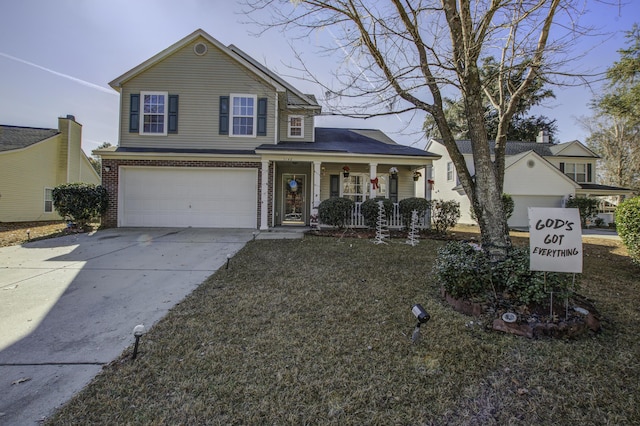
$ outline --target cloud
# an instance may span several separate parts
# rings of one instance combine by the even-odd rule
[[[64,78],[85,86],[116,96],[118,95],[118,93],[108,88],[89,82],[85,81],[69,75],[61,73],[56,71],[33,63],[13,56],[2,52],[0,52],[0,56],[34,67],[57,76]]]

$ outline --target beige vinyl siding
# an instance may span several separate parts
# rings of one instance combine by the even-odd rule
[[[81,148],[81,138],[82,126],[77,122],[70,120],[59,120],[59,125],[61,134],[60,143],[59,161],[58,176],[58,180],[70,183],[83,181],[81,177],[82,158],[83,154]]]
[[[101,185],[101,178],[100,176],[91,165],[84,153],[81,153],[79,173],[79,177],[78,181],[97,185]]]
[[[252,149],[264,143],[274,143],[275,138],[276,96],[275,89],[202,38],[198,38],[194,41],[132,79],[124,83],[121,96],[121,129],[120,146],[126,147],[212,149]],[[129,132],[130,94],[142,91],[165,91],[172,95],[179,95],[178,122],[178,133],[165,136],[141,135]],[[232,94],[254,94],[259,98],[267,97],[267,135],[255,137],[231,137],[219,134],[219,100],[221,96],[228,96]],[[203,42],[208,44],[208,50],[205,55],[199,56],[194,53],[194,44]]]
[[[58,172],[55,160],[58,154],[58,145],[61,141],[61,137],[57,136],[46,141],[33,145],[27,149],[14,152],[0,153],[0,221],[5,222],[33,221],[42,220],[57,220],[62,218],[56,213],[44,213],[44,188],[52,188],[64,182],[57,179]]]
[[[283,110],[280,114],[280,141],[307,142],[313,141],[314,121],[314,115],[308,110]],[[304,138],[299,137],[293,138],[288,137],[288,118],[293,115],[302,116],[304,119],[304,125],[303,129],[304,133]]]

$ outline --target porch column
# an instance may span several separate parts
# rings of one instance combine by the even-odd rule
[[[425,189],[425,199],[430,200],[432,199],[432,185],[428,182],[433,179],[433,166],[434,165],[430,164],[425,166],[425,177],[424,181]]]
[[[321,162],[317,161],[313,161],[313,190],[311,208],[311,214],[315,215],[319,214],[317,210],[320,203],[320,190],[321,168]]]
[[[371,163],[369,164],[370,168],[370,179],[373,180],[377,178],[377,163]],[[371,183],[370,188],[371,188],[370,193],[370,197],[371,199],[376,198],[377,194],[377,190],[373,188],[375,187]]]
[[[261,217],[260,226],[260,230],[268,230],[268,213],[269,185],[269,161],[261,161],[261,192],[260,209]]]

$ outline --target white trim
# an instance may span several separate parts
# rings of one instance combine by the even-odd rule
[[[139,134],[145,136],[167,136],[168,118],[168,92],[156,91],[141,91],[140,96],[139,103],[140,101],[139,110]],[[144,109],[144,100],[145,96],[154,96],[152,95],[160,96],[164,97],[163,107],[164,105],[164,112],[161,114],[153,113],[155,114],[149,113],[145,114]],[[144,132],[144,119],[145,115],[163,115],[163,132]]]
[[[257,95],[232,93],[229,100],[229,137],[250,137],[255,138],[257,134],[257,111],[258,107],[257,102]],[[233,129],[234,109],[234,98],[251,98],[253,101],[252,134],[234,134]],[[250,116],[238,114],[238,117],[248,117]]]
[[[287,134],[289,138],[303,138],[305,137],[304,132],[304,116],[302,115],[288,115],[287,124]],[[300,125],[298,126],[292,126],[292,120],[294,119],[300,119]],[[293,135],[292,133],[292,129],[297,129],[299,128],[300,130],[300,134],[298,135]]]
[[[261,215],[260,220],[260,230],[268,230],[268,202],[269,196],[268,191],[269,165],[269,161],[261,161],[261,188],[260,211]]]

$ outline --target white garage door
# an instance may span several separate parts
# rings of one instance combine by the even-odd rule
[[[514,195],[512,198],[514,202],[514,211],[508,222],[510,227],[515,228],[528,228],[529,224],[528,219],[528,207],[562,207],[562,196],[520,196]]]
[[[168,168],[164,167],[148,168],[133,168],[125,167],[120,170],[119,219],[119,226],[162,227],[188,227],[255,228],[257,224],[257,169],[238,169]]]

